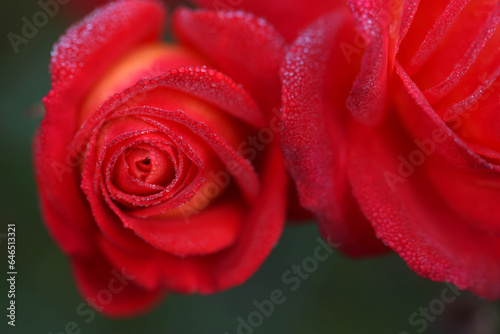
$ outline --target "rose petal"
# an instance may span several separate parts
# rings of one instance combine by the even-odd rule
[[[272,26],[262,19],[258,19],[252,15],[240,12],[227,12],[193,11],[186,9],[179,9],[174,14],[174,27],[177,35],[182,41],[198,50],[212,61],[225,73],[239,83],[263,106],[265,111],[279,103],[279,79],[277,73],[284,53],[285,43],[282,37],[276,32]],[[276,92],[275,96],[271,92]]]
[[[447,6],[439,18],[435,21],[433,26],[426,36],[424,40],[417,50],[410,63],[409,67],[418,67],[425,63],[445,37],[451,28],[453,24],[461,12],[469,2],[471,0],[460,0],[458,1],[451,1]]]
[[[264,18],[269,22],[289,41],[293,41],[301,30],[318,17],[325,13],[333,10],[344,5],[344,1],[320,0],[313,1],[301,0],[288,1],[285,7],[280,0],[254,0],[250,1],[238,0],[195,0],[198,5],[210,10],[220,11],[221,10],[225,11],[244,10]]]
[[[161,263],[159,259],[159,254],[160,252],[152,248],[148,254],[138,254],[132,250],[126,251],[117,246],[102,235],[98,235],[97,238],[99,248],[103,255],[110,263],[115,268],[121,268],[126,267],[128,275],[134,276],[134,283],[147,290],[155,290],[163,287],[161,280]]]
[[[476,114],[475,110],[481,105],[483,100],[490,100],[490,93],[495,92],[499,86],[498,79],[500,75],[500,64],[494,69],[496,70],[490,72],[479,78],[481,85],[475,87],[477,88],[469,95],[465,94],[456,94],[459,96],[466,96],[466,97],[452,105],[439,108],[440,103],[435,107],[438,114],[447,122],[459,117],[468,110]],[[495,122],[490,122],[491,124]]]
[[[454,131],[452,131],[434,110],[420,90],[407,74],[400,64],[396,64],[396,70],[404,85],[395,85],[393,89],[400,97],[397,110],[410,131],[417,139],[422,140],[434,137],[437,130],[441,135],[438,137],[443,137],[442,142],[436,148],[436,154],[440,155],[457,169],[466,170],[473,172],[479,169],[500,171],[500,166],[492,165],[471,150],[464,141],[460,139]]]
[[[124,224],[154,247],[165,252],[182,257],[194,255],[208,255],[219,251],[232,245],[238,237],[243,221],[243,216],[245,209],[239,201],[224,200],[219,203],[212,204],[205,208],[201,208],[192,214],[187,213],[177,218],[169,217],[165,218],[161,218],[150,217],[146,219],[135,218],[122,213],[119,215]]]
[[[434,30],[435,34],[439,35],[448,28],[448,24],[455,13],[446,12],[446,7],[454,8],[450,4],[450,0],[443,0],[427,1],[413,0],[411,1],[404,1],[404,5],[401,26],[398,52],[397,57],[399,62],[407,69],[420,48],[426,39],[428,40],[427,44],[434,41],[438,46],[440,40],[434,35],[428,37],[429,32]],[[435,48],[433,43],[428,48]],[[435,27],[437,21],[442,22]],[[448,15],[443,16],[444,12]]]
[[[399,49],[410,28],[413,24],[414,17],[420,4],[420,0],[405,0],[397,2],[392,2],[393,6],[392,8],[398,9],[403,7],[401,18],[399,33],[399,37],[395,53],[397,54],[399,53]]]
[[[386,91],[388,76],[392,72],[397,44],[399,37],[398,33],[401,17],[402,5],[396,11],[389,9],[389,1],[378,0],[371,3],[360,0],[350,0],[348,2],[354,17],[356,25],[366,45],[360,71],[354,82],[352,90],[346,105],[356,119],[367,124],[374,124],[382,118],[385,112]]]
[[[490,67],[490,62],[495,61],[500,53],[498,50],[498,41],[500,41],[500,33],[494,34],[500,22],[500,4],[497,4],[495,8],[491,13],[477,34],[475,39],[460,60],[455,64],[451,73],[441,82],[435,86],[425,90],[424,94],[428,99],[432,103],[438,100],[450,92],[455,88],[471,69],[471,67],[482,54],[484,52],[487,60],[482,59],[479,65],[482,65],[482,70],[475,70],[481,74]],[[475,80],[478,76],[473,76]]]
[[[66,254],[84,256],[90,255],[92,247],[92,240],[96,227],[92,224],[93,218],[87,207],[84,204],[84,199],[81,193],[77,195],[79,198],[80,203],[75,203],[71,206],[72,210],[71,220],[66,219],[67,215],[61,213],[61,207],[54,205],[49,196],[51,196],[47,189],[39,186],[38,191],[40,203],[43,219],[51,235]],[[38,184],[42,184],[42,174],[37,174],[37,180]],[[66,194],[75,193],[67,191]],[[36,145],[37,139],[34,140]]]
[[[287,166],[297,186],[301,204],[317,215],[320,222],[320,229],[325,238],[333,243],[340,243],[341,249],[352,255],[358,255],[379,251],[385,247],[375,238],[370,225],[356,207],[346,178],[346,146],[345,119],[347,112],[344,105],[345,97],[349,94],[343,83],[354,75],[340,66],[344,60],[341,48],[333,48],[342,41],[349,41],[352,34],[347,36],[343,25],[349,25],[347,13],[342,10],[323,17],[313,24],[297,39],[287,55],[282,69],[283,87],[283,102],[282,115],[283,123],[282,144]],[[325,83],[325,79],[335,84],[332,86]],[[329,60],[334,68],[329,68]],[[330,80],[335,75],[337,80]],[[325,91],[321,91],[320,87],[324,87]]]
[[[159,1],[150,0],[140,1],[129,0],[113,2],[106,6],[100,8],[72,27],[63,35],[55,46],[52,55],[50,68],[52,75],[52,83],[55,88],[60,85],[72,92],[77,84],[80,89],[75,89],[77,99],[82,96],[102,73],[122,55],[139,44],[157,39],[162,31],[166,16],[165,9]]]
[[[500,87],[500,81],[497,77],[497,80],[491,83],[474,105],[464,113],[459,114],[463,121],[456,131],[470,146],[474,145],[474,151],[484,157],[480,151],[490,151],[491,153],[500,151]],[[500,74],[500,67],[497,73]],[[495,165],[500,166],[496,161]]]
[[[354,194],[364,213],[372,224],[378,236],[401,256],[412,270],[424,277],[437,281],[446,281],[485,297],[492,298],[500,298],[500,289],[498,283],[500,279],[500,268],[491,264],[496,262],[500,253],[499,237],[478,228],[458,211],[453,210],[430,183],[424,166],[404,169],[398,156],[405,157],[415,149],[410,137],[404,131],[398,120],[393,118],[387,121],[384,127],[372,129],[353,124],[351,132],[349,163],[349,176]],[[446,196],[455,189],[455,184],[452,190],[448,189]],[[425,165],[430,164],[432,160],[425,160]],[[439,160],[438,154],[431,157]],[[429,169],[437,167],[433,165]]]
[[[261,174],[262,186],[258,199],[246,214],[240,233],[240,236],[232,247],[215,255],[213,259],[207,268],[210,277],[214,277],[213,286],[206,286],[199,289],[201,293],[211,293],[243,283],[257,270],[275,246],[283,230],[286,210],[287,175],[284,168],[283,159],[278,141],[274,141],[265,153],[264,161],[266,161]]]
[[[448,82],[446,89],[436,96],[429,96],[431,103],[439,102],[443,97],[447,104],[441,104],[439,108],[457,102],[456,98],[469,94],[478,86],[477,78],[484,74],[484,66],[488,68],[487,72],[496,65],[494,53],[496,44],[493,36],[487,44],[487,33],[492,33],[495,29],[488,32],[486,28],[482,27],[494,10],[496,3],[474,0],[467,3],[460,1],[451,2],[445,1],[423,2],[416,13],[411,28],[402,44],[398,58],[403,67],[422,90],[432,89]],[[452,89],[464,91],[450,94]],[[484,47],[483,51],[479,51]]]
[[[101,254],[96,254],[94,257],[87,259],[74,258],[72,263],[73,273],[79,289],[83,296],[85,296],[88,303],[107,316],[120,317],[127,317],[145,312],[158,303],[158,302],[164,294],[161,289],[157,289],[147,290],[135,284],[134,279],[128,272],[126,267],[118,268],[114,268],[105,260]]]
[[[141,43],[157,38],[161,31],[165,14],[160,3],[153,1],[123,1],[111,4],[97,11],[86,19],[70,28],[54,47],[51,63],[52,82],[53,88],[44,100],[46,114],[41,124],[34,148],[34,157],[37,180],[45,222],[58,242],[69,252],[85,252],[85,245],[77,240],[92,230],[93,221],[87,204],[79,188],[79,166],[82,160],[81,153],[70,148],[70,142],[77,129],[78,109],[81,100],[98,77],[109,65],[124,53]]]
[[[500,203],[500,173],[493,171],[488,172],[483,170],[479,170],[475,172],[457,170],[451,166],[437,159],[432,159],[437,157],[431,156],[426,167],[427,173],[437,192],[440,193],[447,205],[456,212],[473,228],[482,230],[486,234],[490,234],[500,236],[500,212],[498,203]]]

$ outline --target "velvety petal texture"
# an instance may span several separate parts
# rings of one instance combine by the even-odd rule
[[[354,0],[347,3],[355,28],[341,29],[342,16],[338,10],[318,19],[295,40],[282,65],[284,133],[283,141],[286,163],[296,183],[302,204],[317,215],[324,236],[348,246],[342,249],[350,255],[353,249],[366,250],[360,254],[373,253],[381,249],[368,247],[370,231],[362,221],[366,219],[378,238],[399,254],[416,273],[433,280],[449,282],[487,298],[500,298],[499,234],[500,224],[500,144],[500,120],[498,113],[500,100],[498,55],[500,43],[500,14],[498,1],[360,1]],[[344,214],[352,208],[362,210],[358,220]],[[340,48],[344,57],[337,55]]]
[[[218,46],[218,53],[209,53],[203,40],[189,40],[189,47],[167,45],[158,41],[165,19],[165,11],[161,2],[150,0],[122,0],[105,6],[70,28],[54,47],[51,64],[53,88],[44,100],[47,112],[35,139],[34,151],[37,180],[44,219],[55,240],[70,258],[76,283],[90,305],[109,316],[128,316],[148,310],[167,292],[194,293],[214,293],[242,283],[256,271],[276,244],[284,225],[286,206],[287,179],[277,133],[258,146],[250,138],[258,138],[263,129],[269,131],[273,113],[269,108],[279,101],[279,82],[277,69],[286,48],[282,37],[263,21],[259,21],[269,46],[266,53],[249,68],[243,67],[241,44],[236,38],[229,38]],[[247,34],[246,50],[259,49],[263,34],[250,28],[257,24],[247,17],[235,15],[230,21],[206,11],[199,25],[205,29],[228,30],[236,26]],[[272,83],[266,96],[250,86],[269,79]],[[198,17],[195,12],[183,8],[178,17],[190,19]],[[228,76],[220,64],[226,64],[228,71],[239,75]]]
[[[74,150],[69,145],[79,126],[79,107],[95,81],[115,61],[124,53],[136,46],[157,39],[162,31],[165,14],[160,4],[150,1],[140,2],[117,2],[95,12],[79,23],[71,27],[54,47],[50,66],[52,77],[52,89],[44,99],[47,112],[38,132],[35,142],[35,151],[36,173],[39,192],[42,203],[42,210],[49,229],[65,252],[76,255],[85,253],[87,237],[95,230],[86,200],[80,190],[79,183],[78,167],[82,162],[82,153]]]
[[[341,249],[351,255],[363,255],[385,249],[375,236],[369,223],[362,214],[353,199],[346,176],[346,122],[348,122],[348,111],[343,103],[348,93],[343,86],[343,82],[353,78],[352,70],[336,71],[330,66],[342,60],[343,54],[340,49],[334,48],[337,44],[352,38],[352,22],[346,10],[334,12],[321,18],[311,26],[295,41],[287,55],[281,72],[283,83],[282,97],[283,101],[282,111],[283,129],[282,144],[288,167],[296,183],[301,204],[317,214],[323,236],[333,244],[339,244]]]
[[[272,94],[280,89],[278,71],[284,55],[285,41],[272,25],[252,14],[241,12],[218,12],[201,10],[193,11],[186,9],[181,9],[176,12],[173,23],[177,34],[184,43],[192,46],[201,53],[208,57],[227,74],[243,85],[266,111],[275,108],[279,108],[279,94]],[[268,114],[267,118],[273,117]]]
[[[240,0],[193,0],[196,4],[210,10],[223,11],[237,11],[241,10],[253,13],[259,17],[261,17],[272,23],[275,28],[285,37],[287,41],[292,42],[298,35],[299,31],[307,27],[307,25],[316,19],[317,17],[344,5],[344,1],[332,0],[318,0],[314,1],[300,0],[291,0],[284,3],[278,0],[254,0],[250,1]]]

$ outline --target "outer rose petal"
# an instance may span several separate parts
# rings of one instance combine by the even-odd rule
[[[72,264],[73,268],[73,273],[79,288],[83,295],[87,298],[87,302],[99,311],[109,316],[119,317],[125,315],[129,316],[135,314],[143,313],[156,304],[164,294],[160,289],[145,290],[134,283],[135,276],[131,275],[126,266],[117,269],[109,264],[100,253],[95,256],[84,260],[79,258],[74,259]]]
[[[347,12],[339,11],[323,17],[313,24],[295,41],[287,55],[282,69],[283,87],[283,103],[282,116],[284,125],[282,144],[287,166],[297,185],[300,200],[302,205],[317,215],[320,222],[320,228],[324,237],[331,242],[340,243],[340,248],[350,255],[359,255],[381,251],[386,248],[375,238],[372,228],[360,212],[350,192],[350,188],[346,178],[346,147],[345,119],[347,112],[344,105],[345,98],[348,94],[343,81],[353,77],[353,73],[336,68],[334,73],[329,65],[329,60],[334,66],[344,61],[340,49],[334,47],[341,41],[349,40],[352,36],[347,29],[350,25]],[[335,76],[336,80],[329,80]],[[328,80],[334,84],[327,84]]]
[[[55,90],[59,85],[73,93],[72,97],[79,99],[86,95],[87,90],[102,73],[123,54],[142,43],[157,40],[163,29],[166,13],[160,2],[152,0],[121,0],[110,4],[95,11],[80,22],[74,25],[63,35],[55,46],[52,55],[50,68],[52,75],[52,83]]]
[[[208,57],[226,74],[243,85],[263,108],[265,112],[269,112],[272,107],[277,107],[279,103],[279,95],[270,92],[279,92],[280,86],[278,72],[285,49],[285,43],[283,39],[269,23],[250,14],[239,12],[227,12],[193,11],[186,9],[178,9],[174,16],[174,26],[177,36],[185,43],[192,46]]]
[[[72,17],[80,18],[89,13],[97,7],[103,5],[107,3],[112,2],[112,0],[71,0],[62,7],[63,10],[67,11],[67,15]],[[186,1],[182,0],[163,0],[169,7],[177,5]]]
[[[44,219],[52,235],[68,254],[86,253],[90,247],[87,240],[94,229],[91,223],[93,219],[79,187],[78,172],[81,156],[68,147],[78,126],[78,107],[92,85],[108,66],[124,53],[137,45],[157,38],[162,30],[165,15],[161,5],[154,1],[132,1],[117,2],[95,12],[81,22],[71,27],[55,46],[52,56],[51,67],[53,89],[44,100],[46,112],[35,141],[34,150],[34,157],[36,168],[36,175]]]
[[[222,110],[256,127],[263,127],[266,119],[252,97],[238,84],[221,72],[212,68],[207,59],[189,49],[177,46],[158,43],[153,43],[137,49],[121,59],[118,64],[114,64],[113,70],[108,73],[107,80],[94,87],[92,91],[92,96],[88,98],[85,105],[87,114],[91,114],[111,96],[132,86],[146,78],[151,79],[167,73],[173,74],[164,82],[164,86],[191,95],[195,94],[198,98],[213,105]]]
[[[440,165],[438,156],[431,156],[407,178],[398,171],[400,163],[398,155],[405,157],[415,149],[411,138],[401,130],[401,125],[398,120],[392,119],[383,127],[373,130],[353,124],[349,159],[349,176],[355,196],[365,214],[373,225],[378,236],[402,257],[411,269],[420,275],[436,281],[448,281],[463,289],[468,289],[482,296],[493,299],[500,297],[500,267],[491,264],[497,263],[500,255],[500,240],[498,235],[486,232],[448,205],[446,198],[448,194],[438,194],[425,171],[440,168],[453,168]],[[463,186],[459,180],[447,193]]]
[[[267,257],[278,241],[284,227],[286,203],[287,177],[278,141],[274,141],[270,146],[265,154],[265,163],[262,169],[262,189],[258,198],[247,214],[239,238],[234,246],[227,251],[216,254],[214,261],[208,269],[211,275],[216,277],[215,282],[216,289],[224,289],[242,283],[250,277]],[[207,290],[201,292],[209,293],[217,291],[212,287]]]
[[[297,0],[287,1],[285,6],[281,0],[254,0],[250,1],[240,0],[194,0],[197,4],[211,10],[244,10],[265,18],[269,22],[289,41],[293,41],[297,36],[300,30],[304,28],[319,16],[343,5],[345,1],[331,0],[317,0],[313,1],[303,0]]]

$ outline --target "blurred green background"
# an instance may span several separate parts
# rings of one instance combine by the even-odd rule
[[[69,3],[43,26],[28,43],[19,45],[19,52],[15,53],[7,37],[9,31],[21,35],[24,17],[30,18],[41,9],[35,0],[24,0],[15,2],[2,2],[0,12],[0,24],[2,35],[0,62],[0,260],[2,271],[0,333],[66,333],[65,327],[68,322],[75,321],[79,328],[73,333],[238,333],[238,316],[246,320],[256,309],[253,302],[269,299],[271,291],[281,289],[287,300],[276,306],[272,315],[263,318],[262,324],[250,330],[240,329],[240,333],[357,333],[410,334],[417,333],[482,334],[498,333],[500,303],[489,303],[464,292],[452,303],[440,302],[445,285],[420,278],[408,269],[403,261],[395,255],[359,260],[347,259],[336,251],[303,281],[295,292],[290,289],[292,284],[282,281],[282,275],[312,255],[318,244],[315,224],[288,227],[278,245],[259,271],[245,284],[223,293],[210,296],[171,295],[150,313],[135,318],[116,320],[98,316],[87,324],[86,318],[77,314],[76,308],[82,301],[72,280],[67,259],[53,242],[47,232],[40,217],[32,169],[31,152],[32,136],[42,117],[41,98],[51,89],[48,67],[52,45],[75,18]],[[16,327],[7,326],[7,252],[5,235],[8,223],[16,223],[17,235]],[[431,312],[427,320],[420,312],[430,306],[440,313],[435,316]],[[409,320],[413,313],[413,322]]]

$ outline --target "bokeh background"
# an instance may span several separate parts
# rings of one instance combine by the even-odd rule
[[[106,333],[238,333],[238,317],[245,319],[257,309],[253,302],[267,300],[274,289],[282,290],[287,300],[276,306],[272,315],[264,317],[261,325],[250,330],[240,329],[239,333],[355,333],[411,334],[415,333],[476,334],[500,333],[499,324],[500,303],[485,301],[463,291],[452,303],[444,303],[444,309],[427,319],[418,313],[424,308],[438,307],[446,285],[422,279],[409,270],[401,259],[395,254],[359,260],[348,259],[336,251],[303,281],[295,292],[290,290],[291,284],[282,281],[282,275],[311,256],[318,245],[318,233],[315,224],[287,227],[281,240],[261,269],[245,284],[223,293],[208,296],[172,294],[156,308],[147,314],[132,319],[110,319],[98,315],[91,320],[78,314],[76,308],[83,301],[72,280],[68,261],[51,239],[41,220],[32,168],[31,149],[32,137],[43,115],[41,99],[51,89],[48,67],[52,45],[71,23],[83,14],[74,6],[78,0],[70,0],[25,44],[20,44],[17,54],[7,38],[9,31],[21,36],[24,16],[29,20],[42,8],[35,0],[20,0],[13,2],[2,1],[0,9],[1,46],[0,59],[0,263],[2,282],[0,286],[0,333],[91,333],[95,334]],[[16,223],[17,237],[16,327],[7,326],[7,245],[5,237],[8,223]],[[78,326],[76,330],[64,328],[73,320]],[[412,321],[408,320],[416,312]]]

